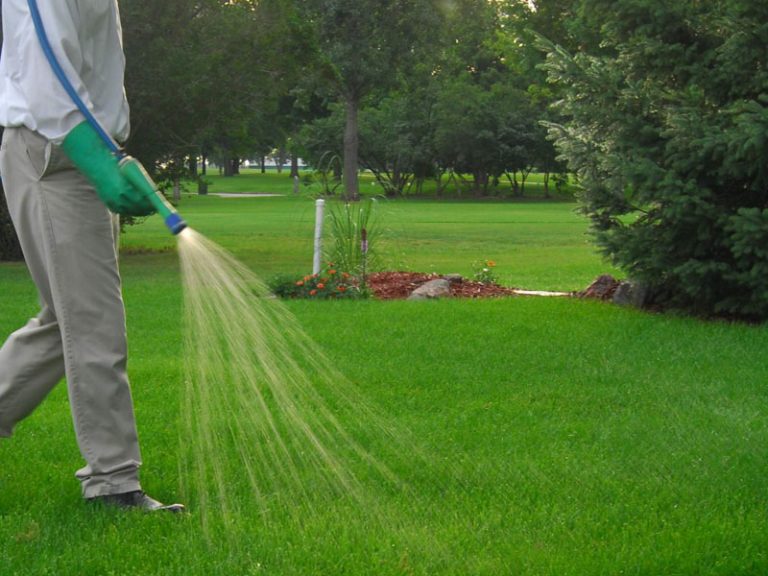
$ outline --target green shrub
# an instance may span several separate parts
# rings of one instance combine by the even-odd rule
[[[498,279],[495,272],[496,263],[495,261],[487,259],[473,265],[473,280],[485,284],[498,284]]]
[[[275,294],[282,298],[302,298],[319,300],[336,299],[359,299],[368,297],[368,292],[362,284],[360,278],[335,267],[330,261],[319,273],[298,278],[288,275],[282,275],[277,277],[271,282],[270,287]]]
[[[547,66],[550,80],[563,91],[558,106],[565,122],[550,125],[552,136],[583,187],[583,212],[590,217],[597,242],[611,261],[648,287],[651,303],[703,315],[723,314],[730,316],[768,318],[768,198],[768,96],[768,76],[765,72],[766,43],[756,40],[765,36],[768,4],[735,1],[662,3],[633,0],[616,4],[608,0],[580,0],[583,24],[601,32],[599,42],[585,46],[575,55],[550,45]]]

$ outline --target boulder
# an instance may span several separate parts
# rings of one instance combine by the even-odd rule
[[[647,298],[647,289],[644,285],[637,282],[627,281],[621,281],[617,287],[612,297],[613,304],[623,306],[632,306],[637,308],[641,308],[645,305]]]
[[[415,289],[408,298],[408,300],[421,300],[438,298],[446,296],[450,296],[450,281],[442,278],[433,280],[427,282]]]

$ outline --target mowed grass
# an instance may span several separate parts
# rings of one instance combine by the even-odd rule
[[[236,530],[205,538],[195,509],[185,518],[103,511],[82,504],[74,472],[82,463],[73,437],[65,388],[60,385],[10,440],[0,440],[0,574],[122,574],[427,575],[768,574],[768,391],[767,328],[646,314],[597,303],[572,300],[516,298],[490,301],[388,302],[290,302],[288,306],[336,365],[398,429],[408,434],[426,462],[398,468],[405,490],[374,484],[367,487],[376,506],[366,510],[342,498],[298,523],[278,517],[265,520],[252,502],[244,500]],[[585,285],[597,273],[610,270],[584,241],[586,227],[569,204],[487,203],[388,202],[384,224],[392,232],[387,255],[409,269],[469,273],[472,259],[496,258],[503,282],[527,287],[571,289]],[[131,351],[130,371],[143,452],[145,489],[160,498],[173,501],[179,493],[180,444],[178,414],[181,391],[181,291],[177,258],[162,226],[152,219],[125,234],[122,266]],[[265,199],[184,198],[181,211],[195,228],[233,251],[262,277],[279,272],[304,272],[311,264],[313,202],[304,197]],[[0,337],[4,337],[35,313],[34,289],[22,264],[0,264]]]
[[[380,267],[385,269],[461,274],[470,277],[480,262],[491,259],[497,263],[496,274],[503,285],[542,290],[572,290],[584,288],[600,273],[620,273],[599,257],[590,242],[585,219],[577,213],[577,204],[569,202],[514,202],[495,200],[476,201],[394,200],[373,196],[376,203],[374,221],[381,233],[381,243],[376,247],[382,258]],[[237,179],[216,179],[211,189],[228,192],[274,193],[282,189],[286,196],[275,198],[185,196],[180,210],[191,226],[233,252],[266,279],[277,273],[304,274],[311,271],[315,210],[314,202],[304,188],[299,196],[293,196],[287,176],[270,173]],[[123,247],[129,251],[173,249],[174,241],[155,216],[141,226],[129,229],[123,238]],[[332,210],[341,200],[334,198],[326,201],[326,210]]]

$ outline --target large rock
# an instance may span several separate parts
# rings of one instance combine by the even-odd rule
[[[429,281],[415,289],[408,298],[408,300],[422,300],[438,298],[446,296],[450,296],[450,281],[442,278]]]
[[[613,294],[612,299],[613,303],[622,306],[632,306],[637,308],[641,308],[645,305],[647,298],[647,289],[643,284],[630,281],[621,281]]]

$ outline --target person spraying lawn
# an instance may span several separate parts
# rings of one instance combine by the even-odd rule
[[[172,232],[177,234],[187,225],[161,196],[139,163],[123,154],[115,141],[125,141],[129,133],[129,110],[123,85],[124,61],[119,10],[116,0],[60,0],[38,4],[33,0],[3,0],[2,11],[4,45],[0,57],[0,125],[5,127],[0,157],[0,170],[9,209],[42,306],[38,315],[9,337],[0,350],[0,436],[10,436],[15,425],[31,413],[65,375],[78,446],[87,465],[77,472],[85,499],[119,507],[179,512],[185,508],[179,504],[166,506],[144,494],[138,476],[141,459],[127,371],[127,338],[115,239],[119,231],[117,214],[141,216],[159,212]]]
[[[146,215],[158,211],[172,233],[177,234],[184,296],[185,372],[181,410],[181,489],[198,510],[207,535],[236,526],[241,502],[255,499],[261,519],[275,514],[300,519],[344,497],[370,514],[375,504],[368,496],[366,481],[400,486],[399,478],[385,460],[402,469],[402,456],[412,461],[411,439],[388,424],[302,330],[288,309],[272,296],[266,284],[224,250],[190,228],[160,195],[141,165],[123,153],[117,143],[128,136],[128,110],[123,87],[123,60],[118,6],[116,0],[61,0],[37,4],[35,0],[4,0],[3,13],[5,46],[0,61],[0,123],[6,127],[0,163],[8,204],[43,307],[38,316],[8,338],[0,351],[0,436],[10,436],[14,425],[30,413],[65,374],[78,443],[87,466],[78,472],[85,498],[123,507],[179,511],[183,505],[164,506],[143,493],[138,478],[140,455],[127,374],[125,321],[115,247],[114,214]]]

